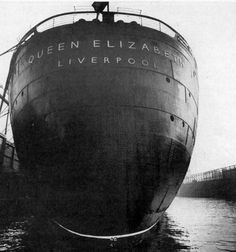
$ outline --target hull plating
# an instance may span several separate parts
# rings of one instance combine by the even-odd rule
[[[16,68],[10,79],[11,120],[16,148],[20,159],[37,188],[37,197],[41,210],[49,216],[56,216],[58,221],[70,229],[83,233],[95,235],[111,235],[138,231],[149,227],[158,221],[175,196],[188,168],[195,139],[197,123],[198,86],[195,61],[191,53],[173,38],[152,29],[128,24],[101,24],[94,22],[84,22],[52,29],[35,35],[15,52]],[[77,223],[70,221],[76,217]]]

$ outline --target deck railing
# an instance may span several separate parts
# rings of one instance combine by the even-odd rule
[[[135,22],[140,25],[146,27],[152,28],[164,33],[168,35],[173,38],[181,44],[187,49],[191,52],[191,50],[186,40],[174,29],[170,26],[164,22],[158,19],[149,16],[143,15],[139,13],[121,12],[119,8],[117,12],[108,12],[114,15],[114,21],[117,22],[121,21],[126,22]],[[42,32],[46,30],[64,25],[76,23],[80,20],[84,19],[87,21],[91,21],[96,19],[97,15],[96,11],[76,11],[72,12],[68,12],[55,15],[48,18],[42,21],[36,25],[25,34],[22,38],[19,43],[21,45],[36,33]],[[102,22],[102,13],[98,18],[98,22]]]

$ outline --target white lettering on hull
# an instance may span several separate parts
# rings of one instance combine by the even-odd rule
[[[76,40],[65,42],[60,42],[54,45],[50,45],[35,52],[28,57],[27,62],[30,64],[37,62],[41,59],[47,56],[51,58],[51,55],[57,54],[58,59],[59,54],[71,50],[74,54],[78,54],[78,52],[83,51],[89,50],[89,46],[93,48],[93,52],[96,53],[99,48],[106,48],[110,49],[108,50],[121,49],[117,51],[120,55],[116,56],[116,63],[120,63],[121,61],[122,50],[127,50],[123,52],[126,54],[126,51],[138,51],[149,54],[153,57],[165,57],[160,59],[166,58],[170,60],[174,63],[182,67],[184,66],[184,61],[185,61],[183,56],[178,56],[178,52],[170,48],[168,49],[164,48],[163,43],[159,42],[158,46],[156,41],[151,43],[146,42],[140,43],[134,41],[110,40],[103,40],[95,39],[91,41],[84,41]],[[90,63],[95,64],[99,63],[98,57],[93,54],[90,58]],[[134,65],[137,61],[136,57],[131,57],[127,60],[129,64]],[[111,62],[108,56],[104,56],[103,61],[104,64],[110,64]],[[148,66],[149,62],[145,59],[141,59],[141,66]],[[85,62],[85,57],[77,57],[77,61],[81,64]],[[158,68],[157,63],[153,63],[154,68]],[[69,65],[72,65],[72,61],[69,61]],[[61,67],[61,63],[57,66]]]

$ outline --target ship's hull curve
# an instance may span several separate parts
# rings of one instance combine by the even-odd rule
[[[16,74],[12,76],[10,85],[11,117],[14,138],[19,157],[37,188],[37,197],[42,212],[55,219],[70,229],[80,233],[96,235],[113,235],[142,230],[155,224],[174,198],[188,168],[195,139],[197,119],[198,92],[195,61],[191,54],[173,39],[164,34],[148,28],[126,24],[100,24],[93,22],[82,23],[56,28],[33,36],[17,53],[16,57],[18,66]]]

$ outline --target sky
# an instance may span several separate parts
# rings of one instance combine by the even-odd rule
[[[142,10],[142,14],[151,16],[160,19],[171,26],[181,34],[187,41],[192,49],[198,65],[199,87],[200,85],[199,100],[199,113],[197,134],[197,138],[190,166],[191,173],[201,172],[236,164],[236,14],[236,1],[135,1],[110,1],[110,8],[122,7]],[[48,17],[59,13],[73,11],[75,5],[78,11],[80,6],[91,6],[93,1],[22,1],[4,1],[0,0],[0,53],[18,43],[20,39],[28,30],[39,22]],[[0,57],[0,85],[5,85],[11,56],[11,53]],[[4,117],[0,117],[0,129],[3,129],[5,124]],[[11,138],[10,130],[7,135]]]

